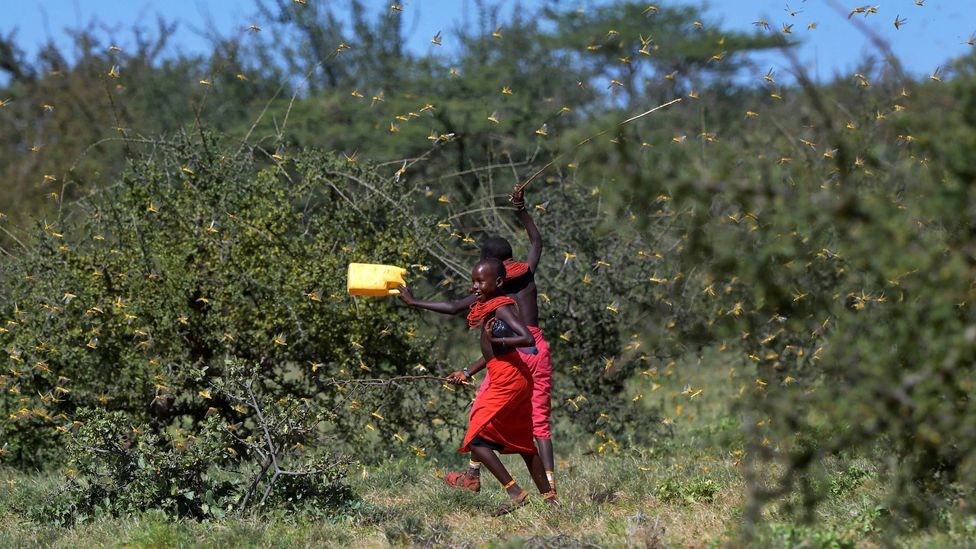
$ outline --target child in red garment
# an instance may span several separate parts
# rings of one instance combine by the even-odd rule
[[[518,349],[522,359],[528,366],[533,378],[532,415],[533,422],[532,430],[554,497],[555,493],[554,472],[554,459],[550,428],[550,401],[552,368],[549,347],[540,328],[535,277],[542,251],[542,238],[533,220],[525,208],[524,188],[516,185],[510,199],[516,209],[516,214],[526,231],[530,244],[526,262],[514,262],[511,244],[502,237],[491,237],[482,244],[481,258],[496,258],[504,262],[506,268],[505,291],[518,305],[521,319],[531,332],[535,341],[534,345]],[[408,305],[448,314],[457,314],[472,305],[478,299],[473,295],[461,300],[446,302],[425,301],[414,298],[408,288],[400,286],[400,298]],[[480,490],[480,463],[472,459],[465,473],[451,473],[444,478],[449,485],[474,491]],[[482,358],[470,367],[451,374],[449,380],[456,383],[466,381],[486,365]],[[490,369],[478,392],[477,400],[490,385],[491,376]]]
[[[517,453],[522,456],[539,491],[547,497],[554,497],[545,474],[545,470],[533,444],[531,425],[533,378],[516,348],[532,345],[534,341],[532,334],[521,322],[514,300],[506,296],[503,288],[505,277],[505,267],[498,259],[491,258],[478,261],[472,272],[472,291],[477,298],[468,316],[469,326],[481,328],[480,344],[484,361],[492,381],[477,398],[472,408],[468,428],[460,452],[469,452],[493,474],[506,490],[510,500],[501,505],[495,514],[505,514],[526,503],[528,496],[511,476],[494,452]]]

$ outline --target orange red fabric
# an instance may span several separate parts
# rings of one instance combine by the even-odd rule
[[[532,411],[533,437],[541,439],[551,439],[550,425],[551,405],[552,365],[550,351],[548,344],[540,328],[533,326],[528,327],[536,342],[535,353],[527,353],[522,349],[517,350],[529,369],[533,382],[533,390],[531,399]]]
[[[500,453],[536,454],[532,431],[532,403],[533,381],[527,366],[518,353],[514,351],[493,358],[487,362],[487,369],[492,383],[477,398],[471,411],[468,429],[459,452],[470,452],[470,442],[478,435],[503,447]]]
[[[551,435],[550,421],[551,415],[551,406],[552,366],[550,349],[541,329],[535,326],[527,326],[535,339],[536,343],[534,348],[519,348],[518,353],[527,366],[532,377],[533,387],[531,400],[532,408],[532,433],[535,438],[550,439]],[[475,397],[475,403],[490,386],[491,375],[486,373]]]
[[[481,325],[485,317],[500,307],[506,305],[514,305],[516,301],[506,296],[499,296],[486,301],[476,301],[470,306],[470,310],[467,316],[469,327],[475,327]]]

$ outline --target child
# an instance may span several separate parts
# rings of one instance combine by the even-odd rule
[[[493,474],[506,490],[511,499],[500,506],[495,515],[505,514],[527,503],[528,494],[513,479],[495,453],[520,453],[539,491],[549,500],[554,497],[545,474],[545,470],[533,444],[531,433],[532,391],[532,377],[516,348],[532,345],[534,341],[532,334],[522,323],[513,300],[505,295],[503,288],[505,277],[505,267],[498,259],[488,258],[478,262],[472,270],[472,290],[478,301],[474,303],[468,316],[469,326],[481,328],[480,344],[484,361],[492,381],[476,400],[471,411],[468,429],[460,452],[469,452]]]
[[[541,236],[531,217],[525,209],[524,189],[516,185],[510,198],[516,209],[518,218],[525,229],[530,241],[527,262],[518,264],[512,260],[512,247],[508,241],[500,237],[491,237],[482,245],[481,258],[497,258],[506,264],[505,291],[518,305],[522,320],[535,338],[534,346],[518,350],[533,376],[532,416],[533,422],[533,434],[554,495],[554,460],[550,429],[551,360],[548,346],[538,325],[538,307],[535,277],[542,250]],[[456,314],[472,305],[477,299],[474,295],[452,302],[435,302],[418,300],[413,297],[408,288],[400,286],[400,298],[409,305],[447,314]],[[452,486],[476,491],[480,490],[480,463],[472,461],[465,473],[449,473],[444,480]],[[485,367],[485,361],[480,359],[473,366],[453,373],[448,378],[456,384],[466,380]],[[480,387],[477,399],[490,385],[490,370]]]

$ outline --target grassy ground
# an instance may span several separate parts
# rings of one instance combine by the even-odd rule
[[[552,510],[539,498],[510,516],[493,518],[488,513],[504,499],[497,482],[486,477],[482,494],[455,491],[444,486],[429,463],[418,461],[392,462],[353,480],[362,500],[335,522],[312,522],[299,517],[277,516],[261,519],[231,519],[213,523],[173,522],[152,513],[125,519],[103,518],[67,529],[35,524],[22,518],[12,509],[37,497],[53,484],[52,477],[17,477],[13,492],[7,490],[2,502],[4,527],[0,539],[1,546],[48,545],[85,546],[194,546],[237,547],[243,545],[303,546],[323,543],[359,547],[454,544],[509,546],[532,545],[550,546],[621,545],[657,546],[664,542],[682,546],[699,546],[722,538],[735,520],[742,499],[740,482],[735,472],[724,467],[712,469],[715,492],[664,503],[655,494],[659,485],[651,471],[641,471],[634,456],[599,457],[578,455],[568,458],[560,487],[562,506]],[[682,498],[679,490],[673,492],[661,496]],[[520,470],[518,476],[524,479],[528,476]],[[518,470],[513,460],[511,470]]]
[[[620,449],[597,453],[599,438],[590,436],[578,439],[574,449],[557,445],[561,508],[551,509],[539,498],[511,515],[494,519],[489,513],[504,499],[500,485],[486,474],[481,494],[455,491],[445,486],[439,478],[447,468],[465,463],[461,456],[450,456],[442,461],[414,458],[388,461],[379,466],[355,469],[349,479],[360,499],[338,516],[325,520],[282,513],[259,517],[230,518],[211,522],[177,521],[153,512],[126,518],[103,517],[65,528],[29,521],[18,511],[43,498],[59,481],[55,475],[29,475],[0,470],[0,527],[0,547],[49,546],[167,547],[324,546],[365,547],[404,546],[575,547],[691,547],[738,546],[745,487],[734,453],[739,422],[725,411],[734,389],[727,380],[661,380],[663,388],[648,394],[641,403],[675,413],[677,403],[684,403],[679,414],[671,413],[676,426],[673,436],[659,438],[656,443],[635,447],[622,442]],[[913,534],[893,542],[879,533],[884,487],[872,463],[863,461],[830,464],[826,483],[828,495],[810,524],[797,524],[775,508],[768,510],[755,547],[879,547],[893,544],[909,547],[970,547],[976,544],[976,526],[961,514],[946,516],[941,529]],[[691,400],[670,386],[687,383],[704,388],[703,398]],[[506,459],[510,469],[527,489],[530,481],[519,458]]]
[[[402,546],[573,547],[713,547],[735,542],[743,498],[742,481],[732,465],[708,458],[708,450],[696,452],[686,446],[688,460],[684,464],[665,458],[659,469],[643,471],[634,455],[597,456],[575,455],[568,459],[560,488],[563,506],[552,510],[540,500],[506,517],[493,518],[487,513],[504,498],[491,480],[480,494],[455,491],[443,486],[428,462],[414,461],[393,462],[354,479],[361,501],[330,522],[282,514],[259,518],[239,518],[210,522],[174,521],[155,513],[126,518],[101,518],[66,529],[27,521],[14,510],[52,487],[56,478],[20,476],[0,500],[0,546],[217,547],[273,546],[284,547],[321,546],[369,547]],[[824,505],[814,525],[796,525],[770,516],[757,547],[878,547],[886,545],[877,532],[879,485],[871,475],[839,473],[837,496]],[[921,547],[973,546],[972,527],[931,532],[908,538],[898,545]],[[710,463],[708,474],[697,463]],[[961,519],[949,524],[962,525]]]
[[[443,486],[430,462],[418,460],[395,461],[357,475],[352,480],[361,499],[338,518],[326,521],[280,514],[261,518],[239,518],[210,522],[174,521],[155,513],[126,518],[104,517],[66,529],[28,521],[15,511],[56,484],[52,476],[16,476],[0,498],[0,546],[221,547],[264,546],[338,546],[359,547],[406,546],[579,547],[709,547],[735,541],[743,503],[743,484],[736,467],[713,448],[690,443],[706,439],[688,435],[665,443],[669,450],[658,453],[649,467],[638,451],[606,456],[575,454],[565,459],[560,486],[562,506],[552,510],[539,499],[509,516],[493,518],[488,514],[503,498],[499,485],[487,477],[482,494],[455,491]],[[796,525],[769,514],[761,545],[787,547],[871,547],[884,545],[875,525],[883,510],[877,506],[881,486],[869,468],[857,466],[832,476],[836,494],[823,506],[814,525]],[[974,531],[970,528],[921,534],[905,541],[906,546],[968,546]],[[523,480],[526,476],[513,461],[511,467]]]

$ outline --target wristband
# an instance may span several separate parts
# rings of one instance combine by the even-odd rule
[[[462,372],[466,379],[471,379],[472,376],[469,372],[467,367],[463,368]]]
[[[519,199],[515,199],[514,194],[509,196],[509,200],[513,205],[516,209],[520,211],[525,209],[525,201],[524,196]]]

